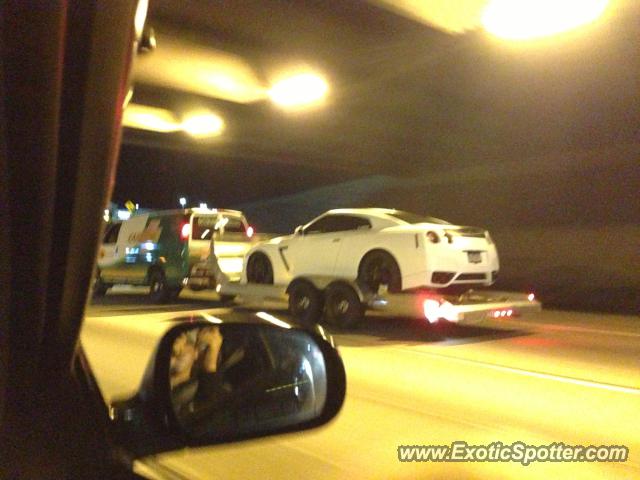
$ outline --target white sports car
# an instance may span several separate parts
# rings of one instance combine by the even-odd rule
[[[376,292],[384,284],[390,292],[419,288],[442,288],[452,286],[490,285],[495,282],[499,268],[497,249],[488,232],[483,229],[453,225],[443,220],[391,209],[368,208],[330,210],[303,226],[297,227],[292,235],[275,238],[254,246],[244,258],[243,281],[248,283],[277,284],[285,285],[298,276],[328,276],[356,280]]]

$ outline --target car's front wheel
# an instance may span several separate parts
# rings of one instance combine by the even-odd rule
[[[273,284],[274,282],[273,268],[270,259],[264,254],[259,252],[251,255],[247,263],[247,279],[248,283],[267,284]]]
[[[396,261],[389,253],[380,250],[376,250],[365,255],[360,264],[358,272],[358,281],[372,292],[378,292],[381,285],[386,285],[389,292],[394,293],[400,292],[402,288],[402,281],[400,269]]]

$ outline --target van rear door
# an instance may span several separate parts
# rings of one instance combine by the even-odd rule
[[[221,212],[214,238],[214,249],[221,270],[233,280],[239,280],[242,270],[244,257],[253,244],[247,234],[248,225],[244,217],[238,214]]]
[[[190,265],[206,260],[209,255],[211,239],[215,231],[218,220],[218,213],[213,213],[209,214],[203,213],[194,213],[191,218],[191,234],[189,242],[189,261]]]

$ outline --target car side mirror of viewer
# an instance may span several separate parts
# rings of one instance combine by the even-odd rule
[[[346,385],[345,369],[338,353],[321,328],[316,331],[249,323],[214,324],[209,322],[199,321],[179,324],[167,332],[160,341],[148,365],[139,392],[131,398],[113,402],[109,410],[117,442],[130,457],[135,458],[191,446],[203,446],[313,428],[329,421],[339,412],[344,400]]]

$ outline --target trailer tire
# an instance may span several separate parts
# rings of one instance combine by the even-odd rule
[[[305,326],[312,326],[320,322],[322,316],[324,299],[321,292],[312,284],[308,281],[304,280],[294,280],[287,289],[288,297],[288,305],[290,314],[298,321]]]
[[[342,282],[330,284],[325,291],[325,301],[324,318],[327,324],[337,327],[348,329],[356,327],[364,317],[365,308],[358,294],[352,286]]]

